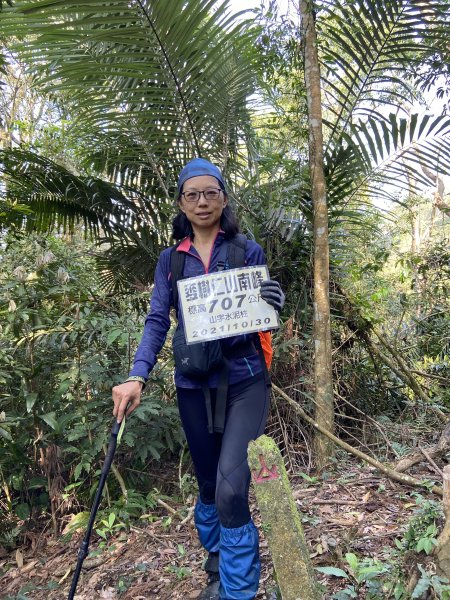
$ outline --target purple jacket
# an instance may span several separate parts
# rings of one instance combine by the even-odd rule
[[[172,248],[167,248],[160,255],[155,272],[154,287],[150,302],[150,311],[146,317],[142,339],[136,352],[130,376],[140,376],[147,379],[157,360],[157,356],[165,342],[166,336],[171,324],[169,314],[172,301],[172,292],[170,266],[170,259]],[[219,249],[224,240],[223,232],[219,232],[213,245],[208,268],[206,269],[196,249],[192,246],[189,237],[182,241],[177,250],[186,254],[183,275],[187,277],[193,277],[216,271],[219,254]],[[257,353],[247,357],[238,359],[230,359],[229,380],[231,385],[262,371],[261,359]],[[261,247],[255,242],[247,239],[245,255],[245,262],[247,266],[260,265],[266,265],[264,253]],[[175,369],[175,383],[178,387],[189,388],[201,388],[200,382],[181,376]],[[243,335],[224,338],[222,343],[225,348],[229,348],[236,344],[244,341],[247,335]],[[217,374],[212,374],[208,381],[209,387],[217,387]],[[181,320],[180,327],[184,327]]]

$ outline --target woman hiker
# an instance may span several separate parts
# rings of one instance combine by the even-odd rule
[[[225,388],[223,384],[223,365],[219,365],[203,380],[181,373],[176,360],[175,379],[179,412],[195,469],[199,490],[194,516],[200,542],[209,553],[205,566],[208,576],[207,586],[199,598],[203,600],[254,600],[258,590],[260,567],[257,530],[251,519],[248,501],[250,473],[247,461],[247,444],[263,433],[269,408],[269,380],[258,335],[254,333],[224,338],[219,343],[227,366]],[[113,388],[114,415],[120,423],[125,413],[128,417],[140,404],[141,392],[156,361],[170,327],[169,312],[175,297],[178,311],[178,291],[172,289],[173,254],[182,255],[182,278],[195,277],[224,268],[224,249],[229,248],[237,238],[244,238],[244,266],[265,265],[263,249],[255,242],[240,235],[238,224],[229,205],[225,182],[219,169],[207,160],[197,157],[182,169],[178,182],[178,199],[179,213],[173,221],[173,236],[180,244],[162,251],[155,272],[154,287],[142,337],[129,378],[123,383]],[[280,313],[284,303],[284,294],[277,282],[271,280],[261,283],[260,296]],[[188,352],[197,351],[196,344],[185,346],[183,321],[180,316],[176,336],[182,336],[181,346]]]

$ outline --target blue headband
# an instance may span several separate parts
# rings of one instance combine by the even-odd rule
[[[193,177],[207,175],[215,177],[218,181],[222,189],[225,191],[225,183],[219,168],[214,165],[205,159],[201,158],[196,158],[185,165],[179,176],[178,183],[178,195],[180,194],[184,184],[187,180]]]

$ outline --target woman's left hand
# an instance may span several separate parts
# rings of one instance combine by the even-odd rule
[[[261,282],[260,291],[261,298],[274,308],[279,314],[284,306],[285,300],[285,296],[278,282],[274,280],[269,280]]]

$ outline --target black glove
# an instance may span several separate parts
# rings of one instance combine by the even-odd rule
[[[284,306],[285,300],[285,296],[278,282],[274,280],[269,280],[261,282],[260,291],[261,298],[274,308],[279,314]]]

